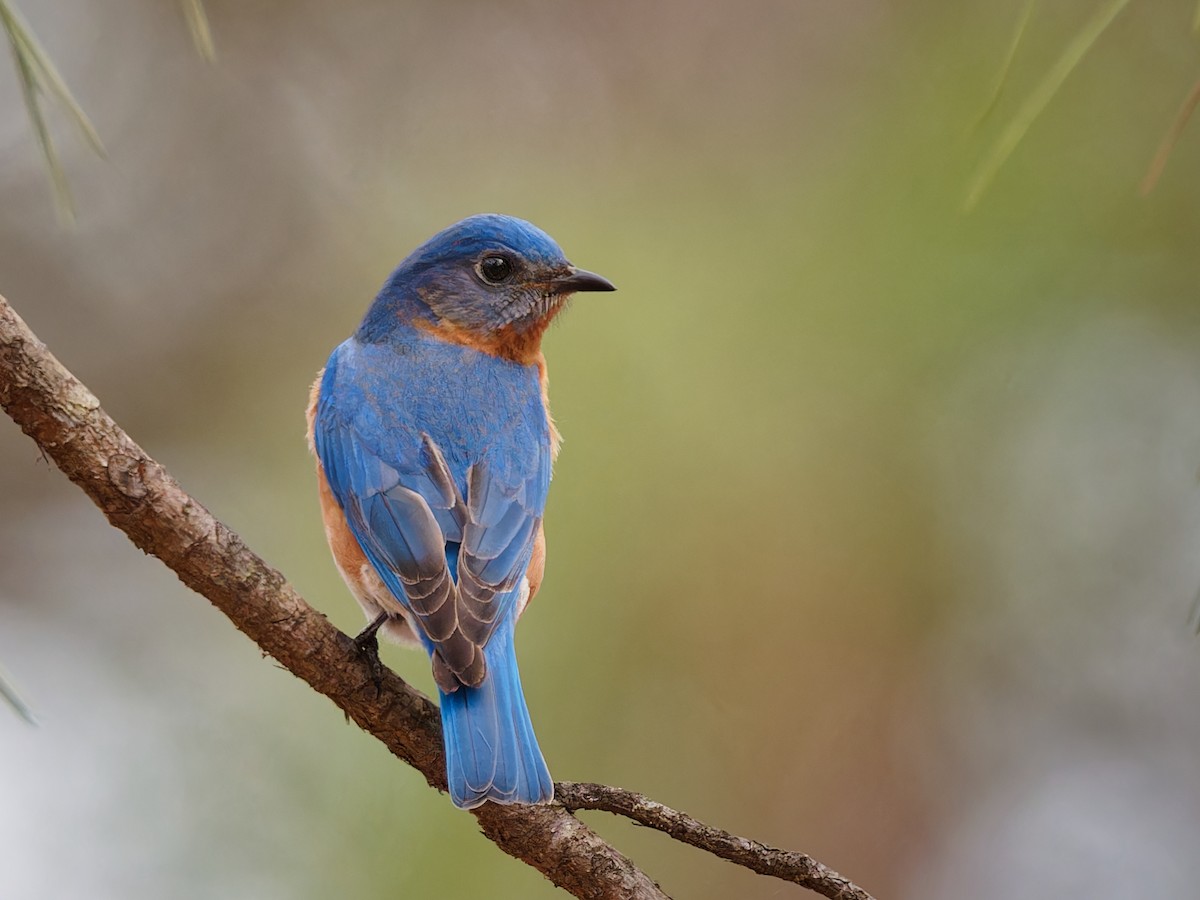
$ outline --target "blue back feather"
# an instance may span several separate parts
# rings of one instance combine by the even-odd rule
[[[347,340],[333,352],[322,378],[313,438],[328,482],[367,558],[396,598],[407,608],[404,573],[433,571],[442,558],[456,581],[465,534],[431,472],[426,438],[441,451],[454,484],[470,511],[472,553],[480,573],[490,582],[516,585],[496,596],[496,622],[484,648],[488,674],[479,686],[440,694],[450,790],[455,804],[469,808],[485,801],[534,803],[549,801],[553,790],[522,696],[513,640],[520,577],[528,566],[545,503],[551,474],[550,434],[536,367],[509,362],[463,346],[446,343],[421,330],[393,321],[386,341]],[[487,477],[470,494],[468,471],[478,465]],[[437,643],[415,627],[429,653]]]

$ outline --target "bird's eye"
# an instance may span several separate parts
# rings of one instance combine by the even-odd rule
[[[509,260],[501,256],[487,256],[481,260],[478,267],[480,274],[485,281],[494,284],[502,283],[512,275],[513,265]]]

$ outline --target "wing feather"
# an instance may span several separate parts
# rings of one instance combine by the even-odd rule
[[[550,474],[550,444],[539,448],[536,433],[500,434],[459,477],[436,441],[428,432],[404,429],[402,421],[387,424],[377,408],[342,396],[336,406],[328,401],[335,369],[332,359],[320,391],[313,439],[329,484],[366,556],[390,590],[412,614],[410,618],[432,654],[435,680],[443,691],[480,684],[487,673],[483,649],[506,614],[514,614],[541,520]]]

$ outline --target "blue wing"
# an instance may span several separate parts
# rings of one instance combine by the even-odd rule
[[[547,425],[538,387],[523,368],[500,362],[474,378],[429,380],[430,361],[396,353],[392,347],[362,347],[352,340],[334,352],[322,380],[313,439],[331,489],[345,513],[349,527],[386,586],[413,615],[410,619],[432,655],[435,679],[445,692],[483,682],[488,663],[483,651],[500,623],[513,614],[544,509],[551,464]]]

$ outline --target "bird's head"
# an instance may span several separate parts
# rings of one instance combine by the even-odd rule
[[[432,333],[440,337],[526,364],[539,354],[542,334],[573,292],[615,290],[614,286],[601,276],[573,267],[555,242],[547,234],[526,221],[507,216],[488,214],[469,217],[436,234],[413,252],[400,264],[384,287],[363,324],[360,334],[378,339],[400,322]]]

